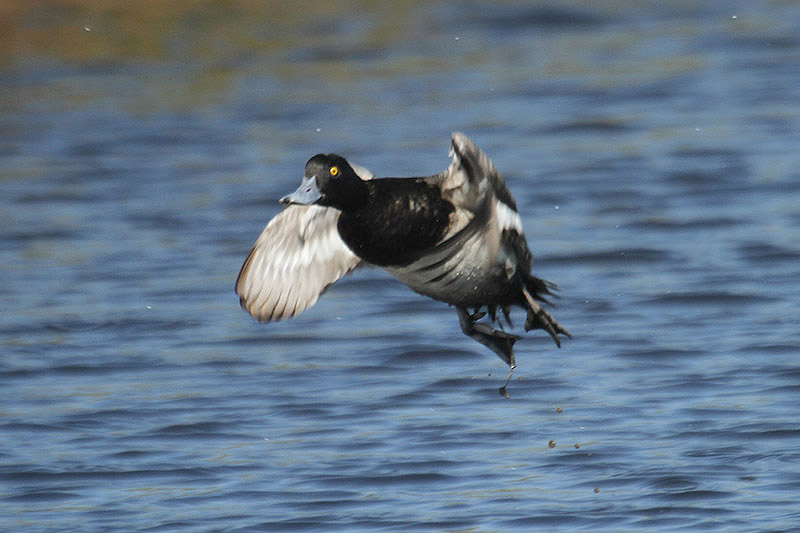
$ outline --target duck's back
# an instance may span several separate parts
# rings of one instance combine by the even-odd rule
[[[447,233],[451,223],[450,217],[455,207],[443,198],[439,189],[424,179],[418,178],[384,178],[370,181],[367,185],[369,192],[368,199],[360,209],[342,213],[337,224],[340,236],[350,249],[364,261],[382,267],[400,267],[410,264],[441,242]]]

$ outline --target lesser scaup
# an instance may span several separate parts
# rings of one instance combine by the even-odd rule
[[[243,308],[260,321],[271,321],[295,316],[314,304],[322,291],[362,262],[382,267],[414,291],[455,306],[463,332],[497,353],[510,366],[509,381],[515,367],[513,344],[521,337],[491,327],[492,322],[502,326],[496,315],[499,308],[510,325],[510,306],[521,306],[528,312],[524,330],[545,329],[560,348],[559,334],[571,336],[540,304],[556,285],[530,274],[532,260],[514,199],[490,159],[464,134],[452,133],[451,163],[444,172],[425,178],[376,178],[368,171],[335,154],[317,154],[307,162],[302,183],[296,192],[280,200],[288,206],[268,223],[241,268],[235,288]],[[478,322],[488,314],[489,322]]]

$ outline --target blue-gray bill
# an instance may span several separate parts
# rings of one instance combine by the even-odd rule
[[[304,176],[301,182],[301,184],[295,192],[280,199],[281,204],[295,204],[308,205],[312,204],[321,198],[321,194],[316,183],[316,176],[312,176],[310,177]]]

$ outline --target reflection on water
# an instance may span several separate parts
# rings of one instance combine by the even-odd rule
[[[282,2],[8,2],[0,6],[0,222],[0,354],[0,474],[4,478],[2,530],[112,529],[317,531],[432,530],[792,530],[800,523],[795,501],[800,479],[790,466],[800,460],[797,420],[800,274],[799,139],[800,14],[790,2],[610,3],[306,2],[300,7]],[[534,331],[518,344],[518,374],[505,401],[495,392],[506,376],[502,363],[461,334],[451,309],[413,294],[377,269],[362,269],[333,287],[314,308],[290,322],[258,325],[239,309],[232,287],[241,262],[282,195],[293,190],[309,155],[335,149],[382,175],[425,175],[444,169],[450,131],[464,130],[493,157],[517,199],[539,274],[560,284],[558,318],[576,336],[559,351]]]

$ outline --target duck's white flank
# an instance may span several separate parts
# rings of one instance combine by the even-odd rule
[[[501,230],[514,229],[521,235],[523,234],[521,219],[516,211],[501,201],[498,200],[496,207],[496,215],[499,226]]]

